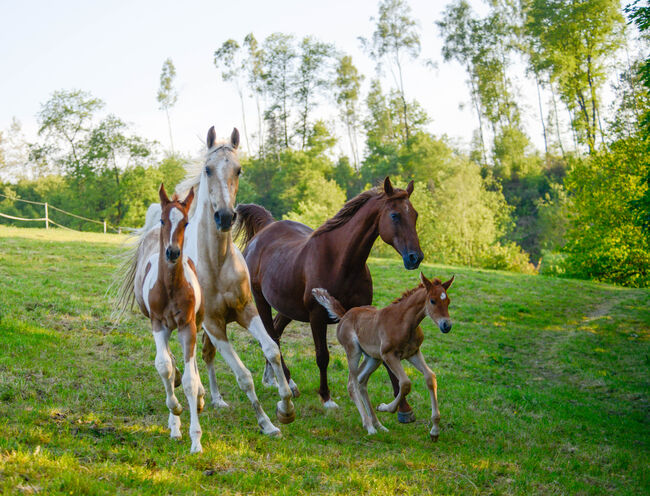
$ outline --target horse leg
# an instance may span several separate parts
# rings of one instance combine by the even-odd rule
[[[352,400],[359,411],[364,429],[371,435],[377,432],[374,426],[371,418],[365,406],[360,394],[359,375],[359,364],[362,354],[360,346],[353,340],[349,334],[339,332],[343,329],[339,329],[337,332],[340,341],[344,348],[347,358],[349,373],[347,386],[349,395]]]
[[[276,411],[276,415],[279,421],[286,424],[293,422],[295,419],[295,409],[291,400],[292,394],[282,367],[281,355],[279,347],[275,341],[270,337],[266,330],[254,304],[250,302],[239,317],[239,323],[248,329],[251,334],[259,343],[268,363],[270,363],[273,370],[281,399],[277,404]]]
[[[251,403],[255,412],[257,420],[263,434],[274,436],[278,436],[282,434],[279,429],[273,425],[264,411],[255,393],[253,380],[250,372],[244,365],[230,343],[227,338],[225,322],[218,323],[216,320],[206,318],[205,325],[210,340],[230,367],[234,374],[240,388],[245,392]]]
[[[398,408],[398,421],[401,423],[410,423],[415,422],[416,418],[411,406],[410,406],[405,397],[400,402]],[[389,366],[384,362],[384,365],[387,371],[393,388],[394,396],[397,396],[399,392],[399,380],[391,370]]]
[[[400,358],[391,353],[389,354],[382,354],[383,361],[389,366],[391,370],[397,377],[399,381],[399,390],[397,395],[393,401],[389,404],[382,403],[376,407],[378,411],[393,413],[397,411],[398,405],[406,395],[410,392],[411,386],[411,382],[405,372],[401,364]]]
[[[329,362],[329,351],[327,345],[327,322],[323,314],[320,312],[310,312],[310,324],[315,345],[316,359],[320,372],[320,382],[319,395],[326,409],[335,408],[339,407],[331,398],[327,378],[327,369]]]
[[[216,349],[210,338],[207,330],[204,326],[204,332],[202,338],[202,357],[207,366],[212,403],[215,408],[226,408],[229,406],[223,399],[220,393],[216,379],[216,375],[214,367],[214,360],[216,353]]]
[[[185,394],[188,401],[191,419],[190,426],[190,437],[192,441],[191,449],[191,453],[195,453],[202,452],[201,439],[202,431],[199,421],[198,414],[202,407],[203,398],[201,394],[201,382],[196,362],[196,325],[192,323],[179,330],[179,339],[183,348],[184,360],[184,373],[182,377],[182,383]]]
[[[424,375],[430,396],[432,412],[432,427],[430,431],[430,436],[433,441],[437,441],[439,434],[440,413],[438,408],[437,391],[437,382],[435,373],[428,367],[420,350],[407,360],[415,367]]]
[[[370,375],[375,372],[382,362],[370,356],[366,355],[361,370],[358,375],[361,397],[365,407],[371,419],[373,425],[377,430],[388,431],[388,429],[381,423],[377,417],[374,409],[372,406],[367,390],[367,386]]]
[[[268,333],[278,345],[280,348],[280,339],[286,327],[292,320],[287,317],[279,313],[278,313],[273,320],[273,333]],[[282,367],[286,378],[289,382],[289,386],[295,399],[300,396],[300,392],[296,384],[292,378],[289,370],[285,362],[281,351],[280,350],[281,356]],[[275,377],[270,362],[266,362],[264,375],[265,381],[267,377],[271,379],[271,383],[275,382]]]
[[[275,342],[279,350],[280,344],[280,337],[286,326],[290,321],[290,319],[286,320],[278,332],[276,326],[276,322],[281,314],[277,315],[275,321],[272,317],[271,307],[261,293],[253,291],[253,294],[257,311],[267,333]],[[271,364],[267,359],[263,379],[263,385],[270,387],[279,387]],[[295,385],[290,378],[290,372],[281,354],[281,364],[287,381],[291,381]],[[293,395],[297,398],[300,394],[297,388],[291,388]]]
[[[156,346],[155,366],[162,380],[166,393],[166,404],[170,412],[168,422],[168,426],[170,430],[170,437],[174,439],[180,439],[181,435],[180,428],[181,424],[179,415],[182,413],[182,407],[178,401],[174,393],[174,366],[169,351],[168,342],[171,332],[156,320],[153,324],[153,334]]]

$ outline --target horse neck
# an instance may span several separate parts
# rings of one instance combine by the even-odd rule
[[[400,321],[409,324],[410,329],[418,326],[426,316],[425,306],[427,297],[427,292],[424,286],[418,286],[412,293],[395,303],[386,308],[397,313]]]
[[[340,264],[346,271],[362,270],[365,266],[373,245],[379,235],[378,226],[380,210],[377,198],[372,198],[357,211],[350,220],[340,227],[321,235],[331,242],[339,254],[338,258]]]

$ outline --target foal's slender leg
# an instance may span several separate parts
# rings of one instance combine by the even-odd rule
[[[401,364],[401,359],[392,353],[391,353],[381,355],[383,360],[390,368],[397,377],[399,381],[399,390],[398,394],[393,401],[389,404],[382,403],[376,407],[378,411],[394,413],[397,409],[398,405],[404,397],[410,392],[411,386],[411,382],[405,372]]]
[[[273,425],[264,411],[255,393],[253,380],[250,372],[243,364],[227,338],[225,324],[224,322],[218,322],[212,319],[206,318],[204,324],[210,340],[219,351],[222,356],[228,364],[235,375],[239,387],[245,392],[251,403],[255,412],[258,423],[261,429],[262,433],[273,436],[278,436],[282,434],[279,429]]]
[[[428,367],[420,350],[417,353],[408,359],[424,376],[430,396],[432,412],[432,426],[430,433],[432,440],[437,441],[439,434],[440,413],[438,408],[437,391],[437,382],[435,373]]]
[[[410,423],[415,421],[415,415],[411,407],[405,397],[400,402],[398,408],[398,421],[401,423]],[[397,396],[399,392],[399,380],[396,376],[391,370],[389,366],[384,362],[383,364],[387,370],[393,389],[394,396]]]
[[[377,432],[372,420],[365,406],[360,393],[359,374],[359,362],[362,356],[362,352],[358,344],[346,339],[346,342],[341,343],[344,347],[346,353],[349,370],[348,385],[348,393],[355,404],[361,416],[363,426],[371,436]]]
[[[312,311],[310,314],[310,324],[315,345],[316,359],[320,372],[320,383],[319,394],[323,403],[326,408],[338,408],[338,406],[331,398],[327,378],[327,369],[329,362],[329,351],[327,345],[327,322],[324,310]]]
[[[153,321],[152,325],[154,338],[156,346],[156,352],[155,365],[164,385],[166,393],[166,404],[170,412],[168,422],[168,426],[170,429],[170,438],[181,439],[180,425],[181,424],[179,415],[183,410],[174,393],[174,366],[169,351],[168,342],[171,332],[158,321]]]
[[[208,370],[208,374],[212,403],[215,408],[226,408],[229,406],[223,399],[218,387],[214,365],[214,361],[216,353],[216,349],[209,337],[209,333],[204,326],[204,332],[202,338],[202,356]]]
[[[265,328],[255,306],[251,300],[242,313],[237,317],[240,324],[248,329],[251,334],[259,343],[266,358],[267,362],[271,364],[281,399],[277,404],[276,415],[279,421],[286,424],[295,421],[295,411],[294,406],[291,400],[292,393],[282,367],[281,355],[279,347],[275,341],[270,337]]]
[[[373,408],[367,390],[367,386],[370,375],[375,372],[382,362],[370,356],[366,355],[361,370],[358,375],[361,397],[365,407],[372,421],[373,426],[378,430],[388,431],[388,429],[379,421]]]
[[[188,401],[191,419],[190,428],[190,437],[192,441],[191,449],[191,453],[202,452],[201,439],[202,432],[198,416],[200,408],[199,399],[201,383],[196,362],[196,326],[193,322],[179,330],[179,339],[182,345],[185,365],[182,380],[183,388]]]

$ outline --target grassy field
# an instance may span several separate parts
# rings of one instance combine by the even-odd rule
[[[115,329],[109,318],[111,307],[104,294],[123,247],[123,237],[0,227],[0,494],[309,494],[332,493],[385,494],[649,494],[650,478],[650,291],[625,289],[594,283],[425,264],[421,267],[428,276],[457,277],[450,293],[453,331],[445,336],[426,320],[424,354],[438,378],[442,422],[439,442],[429,441],[427,423],[430,412],[425,384],[417,370],[406,367],[414,382],[410,399],[419,421],[402,426],[393,415],[379,414],[390,432],[367,437],[346,390],[347,366],[331,326],[330,388],[341,409],[325,412],[317,398],[318,378],[310,332],[306,325],[292,323],[284,334],[283,351],[303,394],[296,400],[297,422],[283,427],[281,440],[260,436],[251,408],[222,359],[218,359],[218,380],[230,410],[207,409],[201,416],[204,453],[189,455],[188,412],[182,414],[184,440],[177,442],[168,439],[163,387],[154,367],[155,349],[146,318],[134,314]],[[370,263],[376,287],[375,304],[384,305],[417,282],[417,272],[406,272],[397,260],[372,259]],[[230,332],[235,348],[254,375],[258,396],[272,419],[277,394],[262,386],[263,359],[259,347],[246,332],[233,326]],[[370,395],[375,404],[392,397],[387,375],[380,369],[370,381]],[[205,368],[200,366],[205,389],[208,384]],[[179,356],[179,345],[174,339],[173,350]]]

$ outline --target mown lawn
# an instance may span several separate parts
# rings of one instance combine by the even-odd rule
[[[231,409],[218,411],[208,407],[201,417],[204,453],[189,455],[188,412],[182,414],[184,439],[178,443],[168,438],[163,388],[154,366],[155,349],[146,318],[133,314],[116,329],[110,321],[111,307],[105,295],[124,237],[0,227],[0,494],[312,494],[329,493],[380,494],[649,494],[650,484],[650,290],[631,290],[588,282],[425,264],[421,267],[428,276],[457,277],[450,293],[454,329],[445,336],[426,320],[424,354],[437,375],[442,418],[440,440],[434,444],[428,438],[429,401],[424,382],[414,368],[406,367],[415,384],[410,399],[418,417],[416,424],[400,425],[394,415],[379,414],[390,432],[367,437],[346,390],[347,366],[331,326],[330,388],[341,409],[326,413],[317,398],[318,378],[310,332],[307,325],[292,323],[284,334],[283,351],[303,394],[296,400],[297,422],[283,427],[281,440],[260,436],[250,405],[223,360],[218,359],[218,380]],[[372,259],[370,264],[375,283],[375,304],[384,305],[417,282],[418,273],[404,270],[398,260]],[[246,332],[233,326],[230,333],[237,351],[254,376],[258,395],[272,420],[277,393],[262,386],[263,358],[259,347]],[[370,395],[376,405],[392,396],[387,376],[381,368],[371,379]],[[202,380],[207,390],[207,374],[202,366]],[[176,396],[186,405],[182,389]]]

